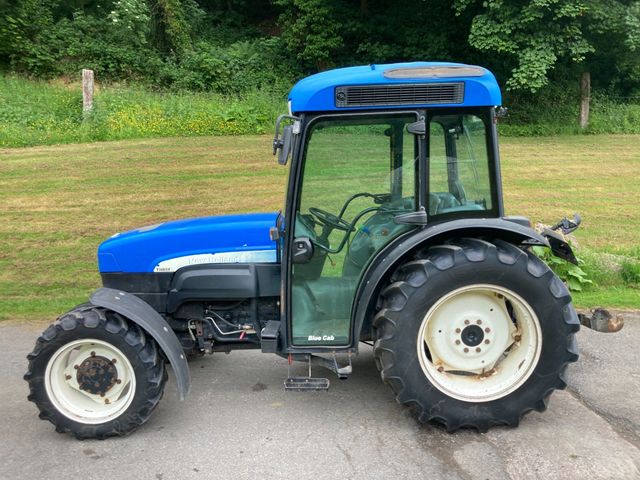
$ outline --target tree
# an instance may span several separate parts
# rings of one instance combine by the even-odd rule
[[[179,59],[186,51],[191,49],[192,45],[189,26],[181,0],[149,0],[151,16],[151,27],[152,33],[156,46],[162,51],[175,54]]]
[[[344,45],[341,33],[343,27],[341,17],[336,13],[340,11],[336,6],[336,0],[276,0],[276,4],[284,8],[279,20],[282,30],[282,37],[288,48],[306,68],[311,66],[318,70],[323,70],[335,66],[335,56]]]
[[[515,64],[506,85],[510,89],[526,89],[534,92],[548,83],[548,72],[554,68],[560,58],[569,58],[574,62],[581,62],[593,48],[583,36],[581,17],[585,14],[586,8],[582,2],[573,0],[519,0],[507,2],[500,0],[456,0],[455,7],[458,14],[475,4],[482,3],[482,10],[473,20],[468,40],[473,47],[483,51],[489,51],[508,56]]]
[[[623,42],[616,45],[615,50],[619,57],[636,50],[640,42],[640,2],[625,0],[592,0],[588,2],[577,0],[455,0],[456,13],[460,14],[470,8],[476,8],[478,13],[473,20],[468,39],[470,44],[481,51],[497,53],[507,58],[510,65],[510,75],[506,83],[507,88],[513,90],[526,90],[534,92],[548,84],[550,72],[561,64],[581,64],[598,57],[598,53],[612,37]]]

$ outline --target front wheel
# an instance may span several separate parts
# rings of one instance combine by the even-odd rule
[[[580,328],[568,290],[541,260],[511,244],[498,240],[491,242],[475,239],[462,239],[449,244],[429,248],[399,268],[392,278],[392,282],[381,294],[381,309],[374,320],[374,355],[384,381],[392,387],[399,402],[416,407],[420,421],[442,423],[450,432],[462,427],[471,427],[483,431],[494,425],[517,425],[522,416],[532,410],[543,411],[552,390],[565,388],[564,374],[567,364],[578,359],[574,333]]]
[[[29,368],[25,376],[30,388],[29,400],[34,402],[40,410],[40,417],[54,424],[58,432],[70,432],[79,439],[94,438],[102,439],[110,436],[127,434],[146,421],[162,396],[167,376],[163,359],[154,340],[149,337],[137,325],[130,323],[122,316],[114,312],[85,304],[64,315],[47,329],[39,338],[33,351],[29,356]]]

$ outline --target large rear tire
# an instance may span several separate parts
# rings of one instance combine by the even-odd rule
[[[384,382],[391,386],[399,403],[414,407],[421,422],[442,423],[450,433],[462,427],[471,427],[483,432],[495,425],[517,426],[522,416],[532,410],[543,411],[553,390],[566,388],[564,374],[568,364],[578,359],[575,336],[580,326],[568,290],[557,276],[536,255],[501,240],[491,242],[475,239],[461,239],[451,243],[427,248],[397,270],[392,277],[391,282],[381,293],[381,308],[373,321],[374,356]]]
[[[37,341],[34,350],[28,355],[29,367],[24,377],[29,384],[30,393],[28,399],[36,404],[40,412],[40,417],[54,424],[59,433],[69,432],[79,439],[98,438],[126,435],[145,423],[162,397],[167,377],[164,358],[160,354],[156,342],[137,326],[117,313],[90,305],[82,305],[62,316],[44,331]]]

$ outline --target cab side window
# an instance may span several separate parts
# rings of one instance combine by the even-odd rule
[[[478,116],[466,114],[464,115],[434,115],[429,122],[429,214],[433,216],[474,211],[482,212],[494,210],[493,189],[487,142],[487,128],[484,120]]]

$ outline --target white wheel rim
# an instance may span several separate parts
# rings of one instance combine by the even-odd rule
[[[519,388],[533,372],[540,356],[542,337],[539,320],[532,308],[523,298],[506,288],[487,284],[476,284],[457,289],[444,296],[429,309],[422,322],[417,341],[418,357],[422,368],[430,383],[450,397],[469,402],[485,402],[504,397]]]
[[[45,389],[50,400],[59,412],[74,421],[86,424],[101,424],[118,417],[128,408],[134,398],[136,384],[134,371],[128,359],[119,349],[108,343],[97,339],[83,339],[71,342],[58,349],[48,362],[45,372]],[[90,388],[93,392],[86,390]]]

